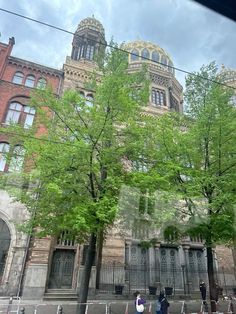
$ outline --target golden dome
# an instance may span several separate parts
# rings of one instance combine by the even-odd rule
[[[84,19],[80,22],[76,31],[76,32],[80,32],[81,30],[90,29],[96,31],[100,33],[105,37],[105,31],[103,25],[96,19],[95,19],[93,15],[92,17],[88,17]]]
[[[138,40],[127,43],[123,44],[123,48],[133,54],[134,55],[130,54],[129,59],[129,63],[136,62],[145,61],[150,62],[154,62],[158,64],[158,66],[164,70],[167,70],[173,73],[175,69],[171,68],[174,66],[170,56],[169,55],[164,49],[153,43],[146,41]],[[149,60],[146,59],[151,59]]]

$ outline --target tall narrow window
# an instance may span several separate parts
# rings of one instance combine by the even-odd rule
[[[23,118],[24,128],[28,128],[32,126],[34,119],[35,113],[35,109],[32,107],[28,106],[24,106],[24,111],[23,109],[24,113],[23,116],[24,116]]]
[[[46,79],[42,78],[40,78],[37,83],[37,88],[41,89],[45,89],[47,83]]]
[[[7,163],[7,156],[9,152],[9,147],[10,147],[8,143],[1,142],[0,145],[0,171],[4,172],[8,169],[6,169]]]
[[[149,58],[150,55],[148,49],[146,49],[146,48],[142,50],[141,55],[141,56],[145,58]]]
[[[93,60],[94,52],[94,46],[90,45],[87,45],[86,54],[86,59]]]
[[[163,55],[162,54],[161,62],[162,64],[167,65],[167,58]]]
[[[158,62],[159,60],[159,55],[157,51],[153,51],[152,54],[152,60]]]
[[[139,51],[137,49],[133,49],[131,52],[131,61],[134,61],[139,60]]]
[[[10,232],[8,227],[6,223],[1,218],[0,220],[0,283],[1,281],[3,276],[6,263],[6,261],[10,244],[11,238]]]
[[[14,75],[13,80],[12,78],[12,82],[18,84],[22,84],[24,75],[23,74],[22,72],[16,72]]]
[[[153,88],[152,91],[152,103],[156,105],[162,106],[166,106],[166,100],[165,91],[163,90],[161,90]]]
[[[20,117],[22,110],[23,106],[20,103],[16,102],[12,102],[9,107],[9,110],[8,110],[5,122],[7,124],[14,123],[18,123],[20,119]]]
[[[30,87],[34,87],[35,81],[35,77],[32,75],[28,75],[26,78],[25,82],[25,86]]]
[[[9,166],[9,171],[12,172],[19,172],[21,171],[23,167],[24,159],[25,149],[20,145],[16,145],[18,146],[15,146],[12,152],[12,154]]]

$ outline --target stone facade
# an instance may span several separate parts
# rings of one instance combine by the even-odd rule
[[[103,250],[103,258],[102,262],[106,267],[101,270],[102,284],[111,286],[115,283],[122,283],[130,286],[126,290],[132,293],[132,289],[143,288],[142,283],[155,285],[159,287],[174,285],[177,291],[187,292],[198,289],[199,276],[205,277],[206,261],[204,247],[201,239],[193,239],[187,238],[177,245],[170,245],[158,241],[158,230],[152,229],[147,218],[141,229],[133,228],[121,230],[118,224],[107,235]],[[10,245],[2,269],[0,289],[0,294],[5,295],[12,293],[16,295],[22,294],[25,299],[42,299],[46,291],[53,289],[71,289],[75,291],[80,283],[80,275],[83,268],[86,246],[78,245],[67,238],[66,230],[58,239],[45,238],[34,239],[16,230],[16,223],[20,223],[27,218],[27,213],[24,207],[18,203],[14,203],[5,191],[0,191],[0,218],[10,231]],[[79,24],[73,39],[71,56],[66,57],[65,63],[61,71],[10,56],[14,43],[14,38],[9,39],[9,44],[0,43],[0,119],[2,127],[7,127],[6,122],[10,103],[15,102],[27,106],[32,88],[36,88],[38,82],[42,78],[51,85],[55,93],[59,95],[67,89],[77,89],[87,98],[94,96],[92,91],[86,89],[86,84],[94,71],[99,71],[94,58],[95,53],[103,54],[106,47],[105,32],[101,23],[93,18],[87,18]],[[125,44],[123,48],[129,51],[129,72],[138,71],[146,63],[151,82],[149,102],[142,113],[152,115],[161,114],[170,110],[183,112],[183,90],[176,78],[171,58],[165,50],[155,44],[139,40]],[[223,246],[218,246],[215,251],[216,267],[225,271],[219,279],[223,283],[227,271],[234,269],[233,256],[231,250]],[[94,288],[96,270],[93,266],[90,288]],[[9,136],[0,134],[0,143],[8,143]],[[15,73],[20,71],[22,78],[21,82],[14,82]],[[34,86],[26,86],[28,76],[34,77]],[[144,247],[142,242],[155,239],[151,246]],[[167,273],[169,269],[173,270],[174,274]],[[3,171],[8,170],[7,164]],[[44,127],[39,132],[45,132]],[[234,283],[235,277],[230,283]],[[188,274],[191,269],[192,275]]]

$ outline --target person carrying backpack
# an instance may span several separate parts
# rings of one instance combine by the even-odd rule
[[[168,309],[170,304],[169,303],[163,292],[160,292],[159,298],[158,300],[160,304],[160,313],[156,313],[159,314],[168,314]]]

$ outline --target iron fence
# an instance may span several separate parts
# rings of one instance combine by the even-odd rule
[[[190,295],[199,294],[199,284],[201,280],[208,282],[208,275],[206,270],[195,270],[188,268],[185,266],[168,268],[162,269],[153,267],[141,266],[128,266],[116,265],[103,265],[101,269],[100,278],[100,283],[95,292],[100,293],[109,293],[131,295],[137,290],[144,294],[148,295],[152,294],[156,295],[161,290],[165,290],[168,295]],[[222,296],[236,295],[236,282],[234,270],[226,270],[222,268],[222,269],[215,270],[215,281],[219,287],[219,294]]]

